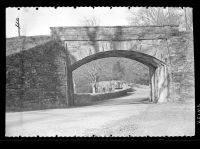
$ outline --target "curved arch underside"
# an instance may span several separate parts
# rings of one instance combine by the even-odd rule
[[[158,59],[150,55],[145,54],[140,52],[135,51],[119,50],[112,50],[114,51],[109,51],[101,52],[88,56],[78,61],[71,65],[71,71],[75,70],[76,69],[85,64],[95,60],[104,58],[113,57],[119,57],[126,58],[130,59],[135,60],[149,67],[157,68],[160,65],[165,65],[165,63]]]
[[[68,86],[68,97],[73,101],[74,92],[73,87],[72,71],[73,71],[81,66],[94,60],[111,57],[120,57],[135,60],[149,67],[150,81],[150,89],[151,87],[150,96],[150,101],[153,102],[165,102],[168,100],[169,94],[169,86],[168,73],[167,66],[165,63],[158,59],[152,56],[140,52],[134,51],[118,50],[114,50],[112,51],[100,52],[86,57],[81,60],[78,61],[68,67],[68,82],[67,80]]]

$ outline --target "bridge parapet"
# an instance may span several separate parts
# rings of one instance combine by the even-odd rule
[[[51,34],[53,38],[60,37],[61,40],[72,41],[70,40],[77,41],[90,41],[94,40],[98,41],[105,41],[109,40],[116,41],[125,41],[129,40],[138,39],[165,38],[170,35],[179,32],[178,27],[179,26],[94,26],[90,27],[86,26],[83,26],[79,27],[51,27]]]
[[[123,50],[138,51],[143,52],[152,56],[155,52],[155,48],[151,48],[153,43],[157,49],[159,44],[160,46],[160,41],[164,40],[179,33],[178,26],[108,26],[96,26],[90,27],[84,26],[82,27],[51,27],[51,37],[54,39],[59,39],[65,43],[63,44],[67,44],[68,50],[70,54],[74,57],[75,61],[80,60],[90,55],[100,52],[116,50]],[[143,49],[152,49],[149,51],[143,51]],[[159,58],[159,56],[156,57]],[[162,48],[164,47],[159,47]]]

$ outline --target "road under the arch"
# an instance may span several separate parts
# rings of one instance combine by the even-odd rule
[[[165,63],[152,56],[139,52],[135,51],[119,50],[116,50],[112,51],[100,52],[86,57],[78,61],[71,65],[70,59],[68,56],[67,61],[68,66],[67,69],[67,98],[69,105],[69,106],[74,105],[74,92],[73,77],[72,72],[79,67],[94,60],[111,57],[120,57],[135,60],[149,67],[150,85],[150,90],[151,88],[150,95],[150,101],[153,102],[164,102],[168,101],[169,95],[169,78],[167,66]],[[66,52],[67,50],[67,44],[66,47]]]

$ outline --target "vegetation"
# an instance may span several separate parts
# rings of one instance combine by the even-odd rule
[[[61,90],[57,88],[56,84],[62,82],[56,72],[63,63],[64,60],[56,59],[57,52],[60,51],[57,47],[56,43],[50,41],[50,36],[24,37],[22,36],[18,38],[10,38],[6,40],[6,99],[6,104],[10,106],[16,107],[20,104],[19,100],[25,100],[29,102],[35,100],[39,102],[45,98],[49,100],[48,103],[58,104],[62,105],[64,103],[56,103],[59,98],[64,100],[64,96],[59,97]],[[193,22],[192,15],[192,10],[189,8],[154,8],[141,8],[136,12],[129,11],[129,19],[131,25],[179,25],[186,30],[166,40],[158,41],[139,41],[134,42],[131,49],[152,55],[167,63],[169,67],[171,81],[170,85],[173,101],[184,101],[187,99],[194,98],[194,54],[192,26]],[[82,66],[73,72],[76,93],[87,93],[96,92],[95,84],[102,81],[120,80],[136,84],[149,84],[149,68],[135,61],[123,58],[105,58],[103,59],[96,60]],[[99,45],[94,39],[96,36],[96,30],[88,30],[87,34],[90,40],[89,44],[94,48],[88,52],[91,55],[101,51]],[[95,17],[90,18],[85,18],[84,25],[89,26],[96,26],[100,24]],[[113,50],[116,50],[116,46],[113,42]],[[80,52],[80,56],[84,57]],[[25,95],[21,93],[25,91]],[[92,88],[91,85],[95,85]],[[55,94],[56,91],[59,94]]]
[[[178,7],[169,7],[163,8],[165,7],[152,7],[148,8],[142,7],[137,11],[136,12],[134,8],[129,11],[128,12],[128,19],[131,25],[153,25],[157,26],[170,25],[178,25],[186,30],[193,30],[193,23],[192,8],[185,8],[187,7],[182,8]]]
[[[124,58],[116,58],[113,57],[109,58],[105,58],[93,61],[84,65],[73,71],[74,80],[75,84],[75,88],[77,93],[91,93],[92,91],[91,82],[92,84],[91,77],[88,72],[88,70],[93,69],[93,65],[98,64],[98,67],[102,68],[100,72],[99,70],[98,77],[98,81],[106,81],[117,80],[124,81],[135,84],[142,84],[149,85],[149,72],[148,67],[136,61],[131,60]]]
[[[157,26],[170,25],[178,25],[183,32],[179,32],[181,34],[167,40],[159,41],[152,41],[148,42],[144,41],[136,41],[132,46],[134,50],[146,53],[156,57],[164,61],[168,64],[169,68],[170,75],[171,81],[170,86],[171,90],[171,94],[174,101],[180,100],[184,101],[186,97],[187,98],[194,97],[194,63],[193,40],[193,23],[192,8],[173,8],[169,7],[165,8],[161,7],[155,7],[145,8],[141,7],[138,11],[135,11],[133,7],[128,13],[128,19],[131,25],[141,26],[146,25],[153,25]],[[76,76],[76,72],[74,72],[76,83],[77,92],[91,92],[92,89],[88,86],[92,81],[88,81],[89,83],[85,80],[92,80],[86,75],[85,70],[92,73],[94,74],[89,76],[95,78],[93,83],[100,81],[109,80],[118,80],[122,79],[136,83],[141,83],[148,84],[148,68],[144,67],[140,67],[141,64],[137,63],[134,64],[129,61],[128,63],[122,62],[122,58],[117,58],[119,59],[111,62],[107,59],[94,61],[81,68],[77,71],[80,77],[81,71],[84,74],[78,79]],[[100,24],[100,19],[93,17],[90,18],[86,17],[84,23],[88,26],[96,26]],[[84,81],[80,81],[82,77],[88,79],[84,79]],[[104,65],[100,63],[107,63]],[[85,91],[83,87],[81,86],[85,86]],[[103,67],[106,70],[102,70]],[[93,69],[94,71],[89,71]],[[131,67],[129,64],[131,63]]]
[[[80,68],[73,73],[74,75],[75,89],[77,93],[92,93],[90,92],[96,93],[97,91],[97,83],[101,81],[107,81],[116,80],[129,82],[134,83],[144,84],[148,85],[149,81],[149,71],[147,67],[135,61],[130,60],[122,58],[107,58],[100,60],[96,60],[85,65]],[[89,28],[85,28],[87,29],[87,34],[91,42],[92,48],[93,46],[94,51],[90,50],[88,55],[91,55],[100,52],[100,49],[104,49],[99,43],[94,40],[97,35],[96,33],[97,33],[98,28],[94,28],[94,30],[90,30]],[[80,21],[82,26],[99,26],[101,22],[99,18],[95,16],[90,16],[92,17],[85,17]],[[112,50],[116,50],[117,48],[117,44],[111,41],[112,49]],[[82,59],[85,55],[80,50],[79,54]],[[119,32],[119,36],[117,33],[115,38],[118,39],[120,35],[120,30]],[[139,72],[142,71],[142,74]]]
[[[159,53],[160,57],[158,58],[168,63],[170,73],[171,83],[171,97],[175,101],[179,100],[184,101],[184,100],[194,96],[194,59],[193,36],[193,19],[192,8],[184,7],[185,8],[171,7],[165,7],[167,8],[159,7],[154,7],[146,8],[142,7],[136,12],[134,8],[128,12],[128,18],[130,25],[134,25],[138,26],[145,25],[156,25],[160,26],[167,25],[178,25],[180,30],[185,31],[179,37],[175,37],[168,40],[160,42],[159,45],[163,48],[157,48],[155,53]],[[138,42],[138,45],[141,46],[142,42]],[[152,41],[152,47],[155,47],[155,43],[154,45]]]

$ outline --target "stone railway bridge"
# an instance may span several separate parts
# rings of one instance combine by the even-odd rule
[[[66,93],[68,105],[74,105],[74,92],[73,77],[72,72],[79,67],[85,64],[98,59],[110,57],[121,57],[126,58],[137,61],[149,67],[150,85],[151,92],[150,101],[153,102],[167,102],[169,97],[169,87],[170,79],[168,71],[168,67],[166,63],[159,59],[150,55],[136,51],[135,51],[131,45],[131,41],[150,41],[155,40],[159,41],[162,40],[167,41],[167,39],[179,32],[177,26],[125,26],[103,27],[96,26],[92,27],[84,27],[51,27],[52,38],[61,40],[64,46],[68,56],[67,55],[66,77],[67,89]],[[75,58],[75,60],[70,59],[69,55],[73,55]]]
[[[6,91],[6,98],[13,99],[8,101],[11,103],[15,98],[17,102],[21,97],[23,92],[25,99],[34,97],[39,100],[48,99],[62,98],[66,101],[68,106],[74,106],[74,89],[72,72],[76,69],[85,64],[98,59],[112,57],[119,57],[126,58],[137,61],[149,67],[151,95],[150,100],[152,102],[167,102],[170,96],[169,93],[170,83],[169,70],[168,65],[164,62],[162,58],[158,56],[154,56],[150,53],[145,53],[138,50],[137,43],[143,43],[156,42],[159,46],[162,41],[162,43],[175,36],[179,36],[178,26],[96,26],[90,27],[84,26],[80,27],[51,27],[51,40],[47,42],[16,54],[11,55],[6,57],[6,67],[8,75],[8,81]],[[16,78],[12,75],[19,75],[17,82],[26,82],[19,88],[20,84],[16,84]],[[19,72],[23,72],[26,76],[21,78]],[[23,59],[23,67],[19,67],[21,64],[21,59]],[[153,50],[149,48],[149,52]],[[61,81],[61,85],[57,83]],[[165,47],[161,47],[162,50]],[[56,73],[57,77],[54,77]]]

